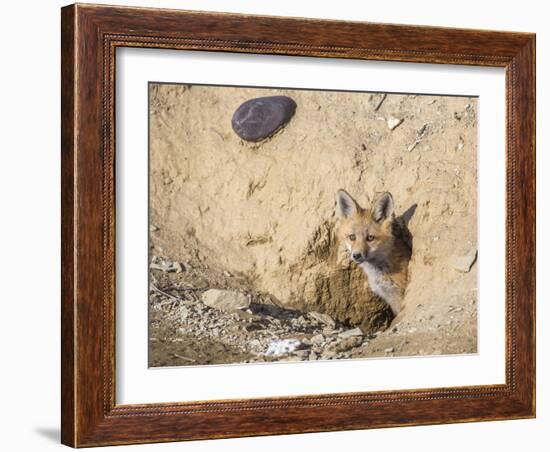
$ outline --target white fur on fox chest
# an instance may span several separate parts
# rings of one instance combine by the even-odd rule
[[[362,262],[359,266],[365,273],[369,282],[369,286],[374,293],[386,301],[396,316],[400,310],[400,303],[401,295],[399,289],[391,279],[384,271],[368,262]]]

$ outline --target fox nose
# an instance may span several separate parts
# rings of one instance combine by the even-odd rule
[[[355,261],[358,261],[362,259],[362,253],[358,252],[354,253],[353,252],[352,256]]]

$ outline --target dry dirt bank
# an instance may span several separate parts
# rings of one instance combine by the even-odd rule
[[[166,293],[151,293],[151,362],[170,347],[186,351],[157,361],[157,365],[266,359],[265,352],[273,338],[301,333],[306,342],[322,332],[324,346],[290,353],[284,359],[319,359],[330,343],[341,343],[340,333],[361,324],[364,334],[360,339],[348,340],[350,347],[329,357],[460,353],[476,351],[476,264],[467,272],[462,256],[475,256],[477,245],[476,100],[472,98],[208,87],[175,85],[152,85],[150,161],[151,254],[157,259],[183,263],[181,273],[152,270],[155,286]],[[404,310],[387,331],[379,333],[386,321],[383,303],[370,293],[365,276],[350,263],[334,237],[334,202],[337,189],[345,188],[363,205],[367,205],[375,192],[390,191],[395,199],[397,215],[418,205],[409,225],[413,238],[413,254]],[[294,119],[271,139],[258,144],[245,143],[231,130],[231,114],[242,102],[254,97],[277,94],[290,95],[298,105]],[[250,295],[255,302],[235,318],[202,305],[200,294],[208,288],[233,289]],[[335,326],[318,325],[304,313],[311,311],[326,313],[336,321]],[[209,357],[199,356],[201,350],[218,350]],[[257,307],[266,305],[282,310],[265,312]],[[247,329],[245,324],[259,324]]]

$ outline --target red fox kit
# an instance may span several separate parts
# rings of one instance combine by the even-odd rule
[[[339,238],[345,245],[351,259],[360,266],[367,276],[369,285],[372,291],[387,303],[395,316],[400,312],[408,277],[408,266],[411,256],[411,237],[403,218],[396,219],[394,212],[394,203],[391,193],[385,192],[377,198],[370,209],[363,209],[345,190],[339,190],[337,194],[337,212],[340,218],[338,232]]]

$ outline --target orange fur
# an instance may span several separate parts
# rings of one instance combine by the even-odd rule
[[[393,199],[390,193],[384,193],[377,198],[370,209],[363,209],[345,190],[339,190],[337,197],[337,210],[340,217],[338,229],[338,237],[349,253],[351,259],[361,267],[367,276],[371,289],[389,304],[395,316],[401,311],[403,297],[408,281],[408,266],[411,256],[411,243],[410,234],[404,222],[396,219],[394,212]]]

